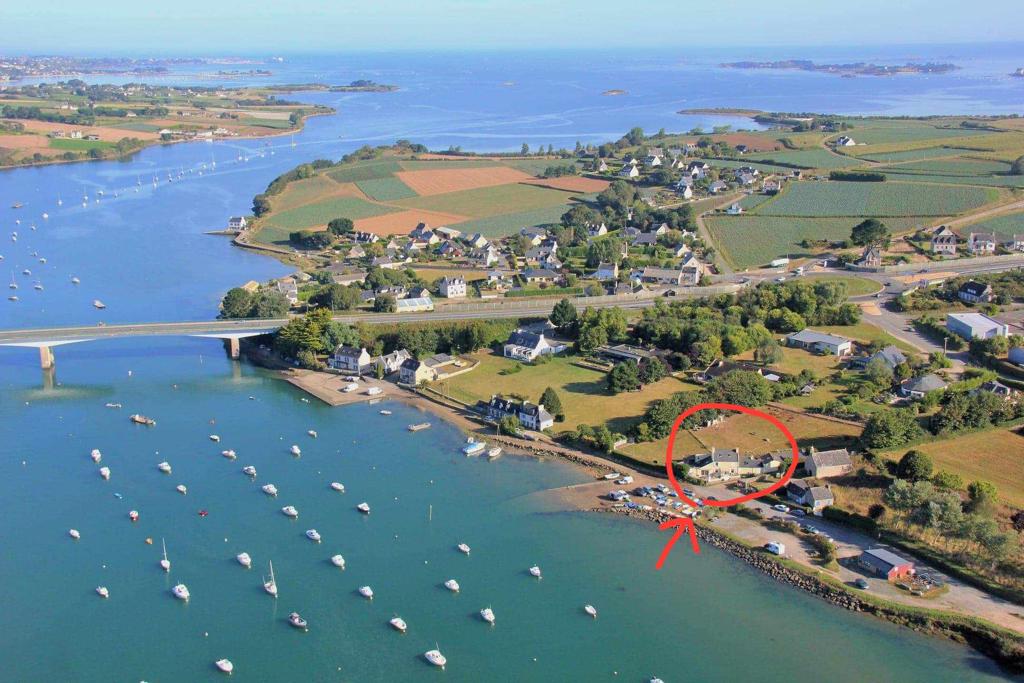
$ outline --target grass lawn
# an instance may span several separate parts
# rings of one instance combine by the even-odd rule
[[[57,150],[83,152],[95,149],[106,149],[114,147],[115,143],[107,141],[97,141],[80,139],[58,138],[49,139],[49,146]]]
[[[361,191],[374,200],[387,201],[415,197],[416,193],[397,177],[390,176],[383,178],[377,178],[355,181]]]
[[[614,432],[626,432],[637,422],[653,401],[667,397],[679,391],[694,390],[694,386],[672,377],[666,378],[637,392],[611,395],[606,392],[605,373],[572,364],[576,357],[562,356],[537,366],[523,365],[522,371],[502,376],[501,371],[514,367],[518,363],[489,351],[482,351],[474,355],[481,364],[470,372],[434,385],[436,389],[468,402],[487,400],[495,393],[509,395],[518,394],[535,403],[547,387],[553,387],[559,395],[566,414],[564,422],[555,424],[554,431],[573,430],[580,423],[592,425],[606,424]]]
[[[397,208],[372,203],[358,198],[348,197],[334,197],[272,214],[264,219],[265,226],[295,230],[324,225],[334,218],[347,217],[354,220],[396,212]]]
[[[501,185],[459,191],[425,197],[417,197],[395,201],[396,204],[409,208],[430,210],[481,218],[516,212],[521,212],[565,204],[572,198],[573,193],[530,185],[510,183]]]
[[[864,316],[860,322],[851,326],[830,326],[814,327],[814,329],[828,333],[846,337],[863,343],[868,344],[874,341],[879,341],[887,345],[893,344],[905,352],[915,355],[921,352],[902,341],[897,339],[881,329],[870,324],[870,316]]]
[[[996,190],[973,187],[945,187],[916,183],[890,182],[804,182],[794,183],[774,200],[758,207],[755,212],[760,215],[789,216],[944,216],[957,214],[993,201],[998,197]]]
[[[354,162],[332,170],[327,171],[327,175],[339,182],[350,182],[389,177],[396,171],[402,170],[400,163],[395,160],[390,159],[386,160],[376,160],[360,162]]]
[[[913,448],[925,452],[933,459],[936,470],[943,470],[960,475],[968,483],[975,480],[989,481],[997,487],[999,496],[1009,503],[1024,508],[1024,470],[1021,466],[1021,455],[1024,451],[1024,435],[1010,430],[996,428],[914,446]],[[904,448],[884,453],[889,459],[899,459],[908,449]]]
[[[836,154],[822,148],[817,149],[795,150],[775,151],[748,155],[753,159],[769,162],[775,162],[789,164],[805,168],[837,169],[863,165],[863,162],[858,159]]]
[[[853,276],[836,276],[830,275],[821,277],[811,275],[806,277],[807,280],[814,282],[820,281],[841,282],[846,285],[848,296],[861,296],[876,293],[882,289],[881,283],[865,278]]]

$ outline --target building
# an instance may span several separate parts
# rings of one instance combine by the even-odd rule
[[[247,219],[243,216],[231,216],[228,221],[228,228],[234,230],[242,230],[246,229],[247,225]]]
[[[534,404],[525,401],[521,402],[504,398],[498,395],[493,395],[486,408],[487,417],[493,420],[498,421],[506,417],[516,417],[521,425],[528,429],[539,431],[552,427],[554,423],[554,417],[548,413],[542,404]]]
[[[384,375],[388,375],[400,371],[401,367],[404,362],[412,357],[410,352],[405,349],[399,349],[389,354],[383,355],[375,359],[374,363],[374,367],[382,369]]]
[[[274,288],[286,298],[291,306],[298,303],[298,289],[297,284],[294,279],[289,277],[290,278],[282,278],[274,283]]]
[[[521,274],[522,279],[528,283],[551,283],[556,281],[559,277],[558,273],[548,269],[542,268],[526,268]]]
[[[994,254],[998,242],[996,236],[990,233],[972,233],[968,237],[968,248],[972,254],[979,255]]]
[[[728,186],[725,182],[720,180],[716,180],[709,184],[708,188],[708,192],[713,195],[715,195],[726,190]]]
[[[949,313],[946,317],[946,326],[948,330],[968,340],[973,339],[987,339],[999,336],[1009,336],[1009,326],[982,313]]]
[[[651,284],[671,285],[680,286],[684,284],[685,277],[683,272],[679,269],[663,268],[651,266],[645,266],[640,275],[641,281]]]
[[[334,353],[329,359],[329,366],[335,369],[356,374],[361,374],[369,369],[373,361],[370,355],[365,348],[358,348],[342,345],[337,347]]]
[[[677,184],[677,191],[680,196],[684,199],[688,200],[693,198],[693,190],[691,186],[680,183],[681,184]]]
[[[852,344],[851,340],[838,336],[820,332],[806,328],[798,332],[793,333],[786,337],[786,342],[788,346],[808,349],[819,353],[840,356],[849,355],[852,351]]]
[[[884,576],[889,582],[914,574],[914,568],[913,563],[883,548],[873,548],[865,551],[858,557],[857,562],[860,566],[879,576]]]
[[[743,208],[737,203],[732,203],[726,210],[727,215],[739,215],[743,213]]]
[[[331,271],[332,283],[347,286],[355,284],[362,284],[366,279],[368,273],[364,270],[350,270],[346,267],[342,266],[336,270],[332,270],[333,266],[325,270]]]
[[[719,359],[714,361],[704,370],[694,378],[700,382],[708,382],[716,378],[727,374],[734,371],[743,371],[754,372],[772,381],[778,381],[779,377],[773,373],[760,366],[750,363],[742,361],[735,361],[723,359]],[[769,378],[774,376],[775,380]]]
[[[973,394],[984,392],[990,393],[1001,398],[1005,401],[1009,401],[1015,398],[1017,391],[996,380],[991,380],[985,382],[971,392]]]
[[[956,256],[957,248],[959,241],[959,237],[946,226],[940,226],[937,230],[932,233],[931,242],[931,252],[945,256]]]
[[[616,345],[603,345],[598,347],[594,352],[596,356],[605,360],[617,363],[625,361],[631,361],[638,364],[653,357],[652,353],[642,348],[625,344],[620,344]]]
[[[786,495],[789,500],[803,506],[810,507],[812,511],[816,513],[834,504],[834,497],[829,487],[819,486],[814,486],[803,480],[792,480],[786,484]]]
[[[835,142],[835,146],[840,147],[844,147],[855,146],[856,142],[850,137],[845,135],[842,135],[837,138]]]
[[[542,355],[556,353],[555,347],[549,343],[543,332],[535,333],[519,328],[513,331],[503,347],[503,355],[508,358],[530,362]]]
[[[1007,249],[1013,251],[1024,251],[1024,234],[1014,234],[1002,244]]]
[[[865,356],[861,356],[851,359],[850,366],[859,369],[864,369],[872,361],[876,359],[881,359],[890,370],[894,370],[899,365],[907,361],[906,356],[894,345],[889,345],[873,354]]]
[[[689,469],[687,474],[692,477],[709,481],[733,478],[739,476],[739,469],[740,457],[738,449],[719,450],[713,447],[710,453],[698,454],[687,457],[685,461]]]
[[[434,310],[434,305],[430,297],[417,297],[413,298],[400,299],[396,301],[396,313],[428,312]]]
[[[636,165],[634,164],[625,164],[621,169],[618,174],[619,177],[624,178],[631,179],[639,177],[640,173]]]
[[[848,474],[854,469],[850,453],[845,449],[839,449],[824,451],[817,451],[812,447],[808,455],[803,461],[803,466],[811,478],[822,479]]]
[[[352,237],[356,242],[365,243],[375,243],[379,241],[380,237],[376,233],[365,231],[357,231],[352,233]]]
[[[1024,347],[1014,347],[1009,349],[1008,356],[1008,361],[1020,367],[1024,367]]]
[[[870,245],[865,247],[862,253],[861,258],[856,261],[856,265],[872,268],[876,268],[882,266],[882,252],[878,247]]]
[[[466,281],[462,276],[450,277],[445,276],[441,281],[439,287],[440,295],[446,298],[463,298],[467,296],[467,290]]]
[[[922,376],[910,379],[903,382],[900,389],[900,393],[904,396],[916,400],[920,400],[927,394],[933,391],[939,391],[943,390],[947,387],[947,383],[937,375],[933,373],[929,373]]]
[[[587,224],[586,229],[589,237],[599,237],[607,234],[608,230],[606,225],[603,221],[595,224]]]
[[[408,386],[418,386],[427,382],[434,381],[437,376],[436,371],[423,362],[415,358],[409,358],[402,362],[399,371],[399,383]]]
[[[976,304],[979,303],[990,303],[995,297],[991,285],[973,280],[969,280],[961,285],[957,293],[960,300],[966,303]]]
[[[701,179],[706,177],[708,169],[710,171],[710,166],[705,162],[701,160],[693,160],[687,166],[685,171],[692,179]]]
[[[618,263],[613,262],[611,263],[600,263],[594,275],[594,278],[600,281],[614,280],[618,279],[619,271]]]

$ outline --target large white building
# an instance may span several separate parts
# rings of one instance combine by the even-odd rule
[[[467,289],[466,280],[462,277],[459,276],[455,277],[446,277],[441,280],[439,287],[439,291],[442,296],[448,298],[463,298],[467,296]]]
[[[1009,326],[982,313],[949,313],[946,319],[946,326],[948,330],[966,339],[987,339],[999,336],[1009,336]]]

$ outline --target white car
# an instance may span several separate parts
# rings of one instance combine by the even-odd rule
[[[771,507],[775,510],[784,513],[790,512],[790,508],[783,504],[777,504]]]
[[[616,480],[616,484],[621,485],[627,485],[633,483],[634,480],[632,476],[626,475],[628,476],[623,477],[620,479]]]

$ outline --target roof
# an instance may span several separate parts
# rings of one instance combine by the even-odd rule
[[[366,352],[365,348],[359,348],[343,345],[338,347],[335,351],[335,356],[357,358]]]
[[[883,548],[873,548],[867,550],[862,554],[862,558],[867,559],[874,564],[880,563],[891,568],[906,565],[911,565],[911,562]]]
[[[805,329],[795,333],[790,334],[787,338],[804,344],[823,344],[837,346],[850,343],[848,339],[834,335],[828,334],[805,328]]]
[[[701,467],[715,463],[739,463],[740,459],[738,449],[721,450],[714,449],[709,453],[693,455],[693,461],[696,466]]]
[[[558,274],[554,271],[542,268],[538,269],[528,268],[522,272],[522,276],[528,278],[540,277],[551,278],[557,278]]]
[[[837,449],[827,451],[813,452],[807,458],[814,463],[816,468],[825,467],[832,467],[848,465],[852,465],[852,461],[850,457],[849,452],[845,449]]]
[[[935,390],[944,389],[947,385],[945,381],[933,373],[929,373],[920,377],[914,378],[904,383],[904,388],[908,391],[922,392],[924,393]]]
[[[640,277],[647,278],[670,279],[678,279],[682,273],[681,269],[662,268],[650,266],[645,266]]]
[[[980,313],[948,313],[947,320],[954,320],[973,329],[981,329],[988,330],[997,327],[1002,328],[1004,325],[997,320]]]
[[[543,340],[543,334],[536,334],[519,328],[513,331],[507,340],[506,344],[525,347],[526,348],[535,349],[540,346]]]
[[[907,360],[905,355],[894,345],[889,345],[869,356],[865,356],[860,357],[854,361],[857,365],[862,365],[866,367],[868,363],[876,359],[881,359],[889,368],[894,369]]]
[[[424,360],[424,363],[429,367],[436,367],[453,362],[455,358],[448,354],[442,353],[438,353]]]
[[[968,294],[972,296],[979,297],[983,296],[992,289],[990,285],[973,280],[969,280],[961,285],[958,292]]]

